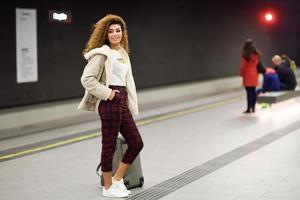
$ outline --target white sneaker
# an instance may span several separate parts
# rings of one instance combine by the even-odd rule
[[[109,189],[105,189],[103,186],[103,196],[108,197],[122,198],[130,196],[127,193],[117,187],[113,184]]]
[[[131,191],[127,189],[124,183],[123,177],[120,181],[116,181],[112,179],[112,183],[118,188],[125,192],[129,195],[131,194]]]

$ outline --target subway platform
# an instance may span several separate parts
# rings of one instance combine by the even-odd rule
[[[177,200],[181,199],[206,200],[300,200],[300,98],[296,98],[273,105],[269,108],[261,108],[259,104],[255,114],[243,114],[246,105],[245,92],[240,85],[241,81],[239,76],[221,79],[138,91],[140,114],[136,119],[141,134],[144,140],[144,148],[141,153],[142,166],[145,182],[142,188],[132,189],[133,193],[128,199],[144,200],[148,199]],[[49,199],[76,200],[89,199],[93,200],[100,199],[107,200],[102,195],[98,177],[95,172],[100,156],[101,143],[100,124],[96,113],[88,113],[75,110],[80,99],[4,110],[0,111],[0,200],[7,200],[28,199],[32,200]]]

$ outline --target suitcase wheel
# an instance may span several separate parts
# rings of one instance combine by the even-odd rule
[[[124,179],[124,184],[128,190],[129,189],[133,188],[135,187],[130,187],[130,185],[129,180]],[[139,183],[138,187],[142,187],[144,183],[144,177],[141,177]]]
[[[144,183],[144,177],[142,177],[140,178],[140,182],[139,186],[142,187]]]
[[[128,190],[129,188],[129,181],[125,179],[124,180],[124,185],[125,185]]]

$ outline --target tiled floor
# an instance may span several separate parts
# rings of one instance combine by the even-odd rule
[[[261,200],[300,200],[300,195],[300,128],[279,140],[272,143],[259,150],[244,157],[184,187],[163,198],[164,200],[191,199],[199,199],[208,200],[212,199],[216,200],[220,199],[237,200],[246,200],[250,199]]]
[[[278,105],[266,110],[257,109],[257,113],[248,115],[242,114],[245,102],[241,100],[232,103],[222,104],[193,113],[141,126],[139,128],[144,140],[145,146],[141,154],[145,183],[144,188],[132,190],[135,194],[142,192],[158,184],[205,162],[246,144],[271,132],[288,126],[292,123],[300,121],[300,106],[298,102]],[[300,131],[299,129],[266,146],[175,191],[161,199],[169,199],[246,200],[250,199],[271,200],[300,199]],[[46,199],[79,200],[86,199],[108,199],[102,197],[98,182],[98,178],[95,173],[95,168],[99,159],[101,145],[100,138],[96,138],[7,161],[0,162],[0,200],[13,200],[26,199],[35,200]],[[16,143],[21,144],[21,139]]]

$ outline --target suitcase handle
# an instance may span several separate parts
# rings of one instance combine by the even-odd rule
[[[99,170],[101,166],[101,163],[99,163],[96,169],[96,173],[98,176],[102,176],[99,174]]]

